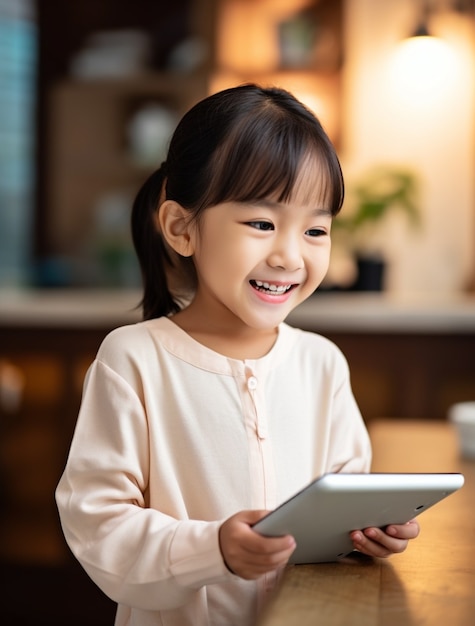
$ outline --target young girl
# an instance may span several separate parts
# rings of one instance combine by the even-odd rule
[[[118,605],[116,626],[252,625],[295,546],[293,537],[265,538],[251,529],[254,522],[324,472],[367,472],[370,467],[370,442],[350,388],[347,364],[339,350],[324,337],[292,328],[283,322],[290,312],[313,293],[326,274],[329,261],[331,225],[343,202],[343,181],[336,153],[317,119],[287,91],[247,85],[223,91],[201,101],[185,115],[172,138],[166,162],[153,174],[140,191],[133,207],[132,231],[144,279],[143,322],[115,330],[106,337],[86,377],[82,404],[68,462],[56,493],[63,529],[70,547],[89,575]],[[402,551],[419,530],[416,522],[380,530],[374,528],[353,532],[354,547],[369,555],[383,556]]]

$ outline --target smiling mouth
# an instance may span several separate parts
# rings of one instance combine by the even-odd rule
[[[250,283],[253,288],[263,293],[274,295],[281,295],[286,293],[292,289],[297,285],[293,284],[286,284],[288,285],[280,284],[276,284],[255,280],[249,280]]]

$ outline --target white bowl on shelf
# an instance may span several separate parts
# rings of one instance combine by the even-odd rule
[[[470,402],[461,402],[453,405],[449,408],[448,415],[449,421],[454,424],[458,434],[459,444],[461,455],[465,458],[475,459],[475,401]]]

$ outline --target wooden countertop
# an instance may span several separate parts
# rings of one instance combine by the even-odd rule
[[[288,322],[295,326],[320,332],[357,332],[447,333],[452,334],[475,333],[475,296],[466,294],[418,295],[401,297],[385,293],[320,293],[310,298],[288,316]],[[0,289],[0,326],[72,327],[112,327],[140,320],[140,311],[137,307],[141,298],[141,291],[136,289],[110,290],[89,289],[85,290],[24,290]]]
[[[274,600],[259,622],[259,626],[287,626],[294,623],[300,626],[313,626],[317,623],[346,626],[418,626],[424,624],[432,626],[473,626],[475,619],[475,461],[461,460],[456,435],[450,423],[406,420],[377,421],[371,423],[370,432],[374,448],[373,471],[418,472],[462,472],[465,476],[465,484],[462,489],[420,516],[421,534],[403,554],[391,556],[388,560],[363,557],[347,558],[345,562],[295,566],[288,568]]]
[[[385,333],[389,332],[426,334],[435,333],[461,334],[475,332],[475,296],[464,294],[418,294],[399,296],[388,293],[368,293],[324,293],[315,295],[300,305],[288,318],[289,323],[302,328],[322,332],[344,332]]]
[[[46,289],[32,290],[0,289],[0,325],[7,326],[15,326],[55,328],[69,327],[74,326],[79,328],[98,327],[114,327],[139,321],[141,317],[141,311],[139,307],[141,296],[140,290],[92,289],[50,290]]]

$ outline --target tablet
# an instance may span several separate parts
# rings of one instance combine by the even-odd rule
[[[336,561],[348,555],[354,549],[348,533],[353,530],[371,527],[384,527],[389,524],[406,523],[463,486],[464,478],[460,473],[379,473],[359,474],[329,473],[313,481],[305,488],[253,525],[255,531],[268,536],[278,536],[290,534],[296,539],[297,547],[288,562],[296,564]]]

